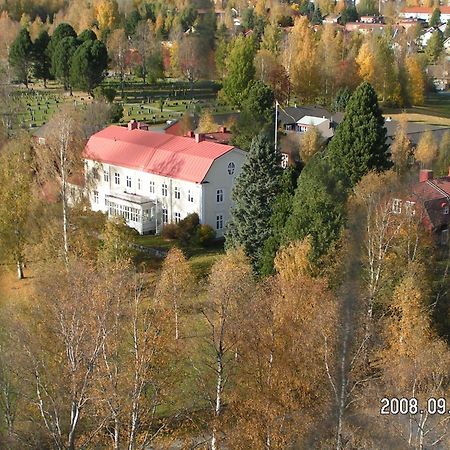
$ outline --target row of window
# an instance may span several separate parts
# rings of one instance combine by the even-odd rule
[[[395,214],[401,214],[402,212],[402,206],[403,204],[402,200],[398,199],[393,199],[392,208],[392,212]],[[408,201],[404,201],[404,209],[407,214],[411,215],[415,215],[415,202]]]
[[[141,213],[140,209],[128,206],[117,204],[113,202],[108,202],[109,212],[109,216],[120,216],[124,218],[127,222],[132,221],[130,222],[141,223]],[[144,210],[144,221],[148,220],[149,212],[148,210]]]
[[[139,209],[114,203],[105,199],[105,204],[108,208],[110,216],[119,216],[124,217],[126,221],[130,221],[140,223],[141,221],[141,212]],[[216,214],[216,230],[223,230],[224,226],[224,219],[222,214]],[[168,223],[168,208],[162,208],[162,220],[164,224]],[[147,222],[150,217],[150,213],[148,209],[143,211],[143,222]],[[175,223],[179,223],[181,220],[181,212],[175,212],[174,215]],[[98,191],[94,191],[93,195],[94,199],[94,203],[99,203],[99,195]]]
[[[224,200],[224,189],[216,189],[216,202],[221,204]],[[168,185],[163,182],[161,189],[161,193],[163,197],[168,197]],[[174,189],[174,199],[181,199],[181,188],[177,186]],[[149,192],[155,194],[155,182],[150,180],[149,188]],[[194,194],[189,189],[187,198],[188,202],[194,202]],[[127,175],[126,180],[126,186],[131,189],[132,186],[131,177]],[[115,172],[115,184],[120,185],[120,174]],[[138,190],[141,190],[141,181],[139,178],[137,181],[137,186]],[[108,172],[105,171],[105,181],[109,180]]]
[[[415,202],[409,201],[402,202],[402,200],[398,199],[393,199],[392,208],[392,212],[395,214],[401,214],[402,212],[402,206],[403,208],[405,213],[411,215],[415,215]],[[442,212],[444,215],[448,215],[450,213],[450,209],[448,205],[447,205],[443,207]]]

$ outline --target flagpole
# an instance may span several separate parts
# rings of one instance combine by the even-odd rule
[[[276,105],[275,112],[275,128],[274,132],[275,146],[275,152],[277,149],[277,140],[278,134],[277,130],[278,114],[278,102],[279,101],[275,100],[275,107]]]

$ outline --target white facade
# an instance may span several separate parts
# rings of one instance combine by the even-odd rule
[[[199,183],[168,177],[128,168],[110,165],[87,159],[85,161],[85,170],[86,176],[94,180],[89,195],[92,210],[99,211],[112,215],[120,215],[124,217],[128,225],[142,234],[153,232],[159,233],[165,223],[177,223],[191,213],[197,213],[201,223],[210,225],[216,232],[216,237],[222,237],[225,229],[225,224],[229,220],[232,203],[231,198],[232,187],[236,177],[240,172],[246,157],[246,153],[238,149],[233,149],[216,159],[212,164],[203,182]]]

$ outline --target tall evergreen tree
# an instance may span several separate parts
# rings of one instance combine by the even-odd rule
[[[57,79],[63,84],[65,90],[71,90],[72,86],[70,82],[70,77],[72,61],[72,57],[77,49],[78,43],[77,39],[73,37],[64,37],[58,44],[52,56],[52,72]]]
[[[293,199],[297,182],[298,172],[293,166],[288,166],[283,172],[281,178],[281,185],[280,192],[277,196],[272,209],[272,215],[270,219],[270,223],[272,231],[272,235],[265,241],[263,251],[261,266],[261,275],[270,275],[273,273],[275,256],[280,246],[282,239],[285,225],[292,212]]]
[[[242,246],[251,260],[255,271],[260,271],[264,243],[272,234],[270,223],[273,205],[280,188],[281,164],[281,154],[277,152],[267,136],[261,133],[252,142],[248,156],[241,173],[238,177],[232,195],[234,203],[232,210],[232,216],[226,232],[226,247],[230,248]]]
[[[28,29],[22,28],[17,37],[12,44],[9,53],[9,62],[15,73],[15,75],[18,81],[25,84],[27,90],[30,76],[31,62],[33,47]]]
[[[93,89],[100,84],[104,77],[104,75],[107,65],[108,57],[106,47],[102,42],[97,40],[93,41],[88,39],[76,49],[72,57],[70,72],[70,78],[72,86],[85,90],[91,94]]]
[[[33,50],[33,73],[36,78],[42,79],[44,83],[44,87],[46,87],[46,83],[50,76],[50,72],[51,62],[47,52],[48,46],[50,42],[50,38],[46,30],[42,30],[38,37],[36,39],[34,43]]]
[[[425,51],[429,64],[435,64],[444,51],[444,34],[438,29],[436,29],[428,41]]]
[[[314,12],[311,19],[311,23],[314,25],[321,25],[323,20],[322,18],[322,14],[319,6],[317,6],[314,8]]]
[[[47,53],[52,65],[51,68],[51,75],[56,76],[55,69],[53,61],[53,56],[59,44],[64,38],[69,37],[75,38],[78,36],[72,26],[66,23],[60,23],[55,29],[51,37],[50,42],[48,46]]]
[[[292,213],[286,222],[283,239],[286,241],[301,240],[310,235],[312,246],[310,256],[311,260],[316,263],[330,248],[338,240],[345,218],[345,207],[346,195],[345,188],[342,182],[342,176],[337,169],[333,170],[328,159],[318,152],[310,161],[303,170],[298,180],[298,185],[293,200]]]
[[[86,29],[78,35],[78,40],[83,43],[88,40],[94,41],[97,40],[97,36],[94,31],[93,31],[90,29]]]
[[[441,12],[439,8],[435,8],[433,11],[431,18],[429,23],[430,27],[436,27],[440,25],[441,19]]]
[[[362,177],[371,170],[381,170],[388,169],[391,165],[389,158],[388,147],[386,143],[386,129],[384,125],[384,119],[379,108],[376,93],[369,83],[363,82],[354,92],[347,105],[344,118],[328,147],[328,156],[332,167],[341,169],[345,178],[344,183],[350,188],[357,184]]]

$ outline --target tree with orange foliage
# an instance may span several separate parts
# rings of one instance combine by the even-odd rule
[[[373,85],[376,70],[375,65],[375,59],[374,54],[368,42],[364,42],[361,47],[356,58],[356,62],[358,65],[359,69],[358,69],[360,77],[365,81],[367,81]]]
[[[309,240],[294,242],[279,251],[275,260],[277,275],[260,283],[252,296],[244,299],[239,307],[247,312],[240,317],[238,332],[238,362],[235,385],[227,411],[234,426],[228,430],[226,442],[230,448],[243,449],[251,448],[260,449],[266,448],[281,449],[308,446],[303,439],[312,430],[319,431],[316,417],[326,418],[335,398],[335,386],[336,302],[324,279],[310,277],[311,269],[308,254],[311,248]]]
[[[439,151],[438,145],[435,140],[431,131],[427,131],[423,133],[418,143],[414,153],[415,158],[420,164],[422,168],[430,168],[433,162],[437,159]]]
[[[156,290],[156,297],[168,308],[173,309],[174,321],[174,336],[177,341],[180,337],[180,326],[179,319],[180,313],[192,295],[194,284],[194,277],[189,263],[181,250],[175,247],[168,252],[164,261],[161,273],[158,280]]]
[[[283,56],[284,64],[290,78],[294,92],[301,100],[314,100],[320,91],[319,62],[317,51],[317,45],[313,31],[306,16],[302,16],[296,19],[294,26],[289,34]]]
[[[409,99],[412,105],[419,106],[424,104],[425,96],[424,97],[425,91],[426,83],[424,71],[422,66],[417,55],[412,53],[405,58],[405,65],[408,77]]]
[[[98,0],[95,6],[95,17],[98,23],[99,29],[102,34],[107,30],[112,31],[119,19],[119,11],[118,4],[116,0]]]

